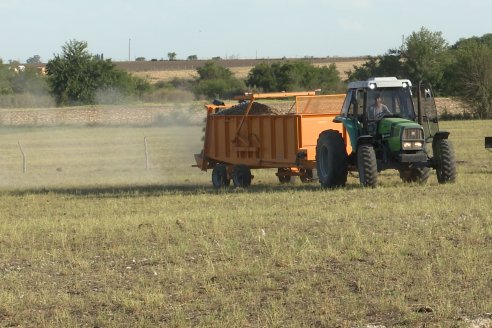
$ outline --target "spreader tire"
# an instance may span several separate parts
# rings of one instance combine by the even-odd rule
[[[302,169],[300,173],[300,179],[302,183],[308,183],[313,181],[313,170],[311,169]]]
[[[285,184],[294,182],[295,178],[295,177],[291,175],[291,169],[287,168],[278,168],[277,176],[280,183]]]
[[[251,176],[251,171],[249,167],[245,165],[235,165],[233,169],[233,175],[232,177],[234,186],[237,187],[247,187],[251,185],[252,175]]]
[[[216,188],[220,188],[225,187],[230,185],[230,179],[228,178],[226,165],[222,164],[216,164],[213,169],[212,174],[212,182],[214,187]]]
[[[338,131],[332,130],[326,130],[320,134],[317,142],[316,153],[317,170],[320,184],[324,187],[329,188],[334,188],[344,186],[347,180],[348,168],[346,148],[342,135]]]

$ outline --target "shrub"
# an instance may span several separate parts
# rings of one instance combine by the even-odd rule
[[[339,90],[341,86],[341,82],[335,65],[331,64],[330,66],[316,67],[309,63],[304,61],[289,61],[284,63],[277,63],[271,64],[265,63],[261,63],[253,68],[248,75],[247,85],[255,89],[259,89],[266,92],[308,90],[321,89],[328,92]]]
[[[227,68],[221,66],[213,61],[209,61],[204,66],[197,69],[198,77],[195,81],[193,88],[193,91],[197,97],[203,95],[212,98],[229,98],[245,91],[246,87],[242,81],[234,77],[233,73]]]

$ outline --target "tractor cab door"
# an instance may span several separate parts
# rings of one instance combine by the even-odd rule
[[[414,93],[414,104],[417,104],[418,119],[419,123],[423,126],[426,140],[427,142],[431,142],[435,134],[439,131],[437,109],[435,102],[434,95],[431,86],[425,81],[420,81],[417,89]]]
[[[344,127],[348,134],[352,148],[356,149],[357,145],[357,141],[359,136],[361,132],[361,124],[359,120],[362,116],[362,109],[363,93],[355,89],[353,89],[348,91],[343,105],[342,110],[339,116],[334,119],[335,122],[342,123]]]

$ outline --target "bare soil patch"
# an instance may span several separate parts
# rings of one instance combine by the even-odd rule
[[[456,98],[446,97],[437,97],[436,100],[436,104],[439,116],[446,115],[453,115],[453,116],[466,114],[469,110],[465,103]]]

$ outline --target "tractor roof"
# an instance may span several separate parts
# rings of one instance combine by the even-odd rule
[[[377,77],[373,78],[370,78],[366,81],[356,81],[349,83],[348,88],[351,89],[357,89],[366,88],[373,89],[377,88],[400,87],[409,87],[412,85],[410,80],[406,79],[398,79],[395,77]]]

